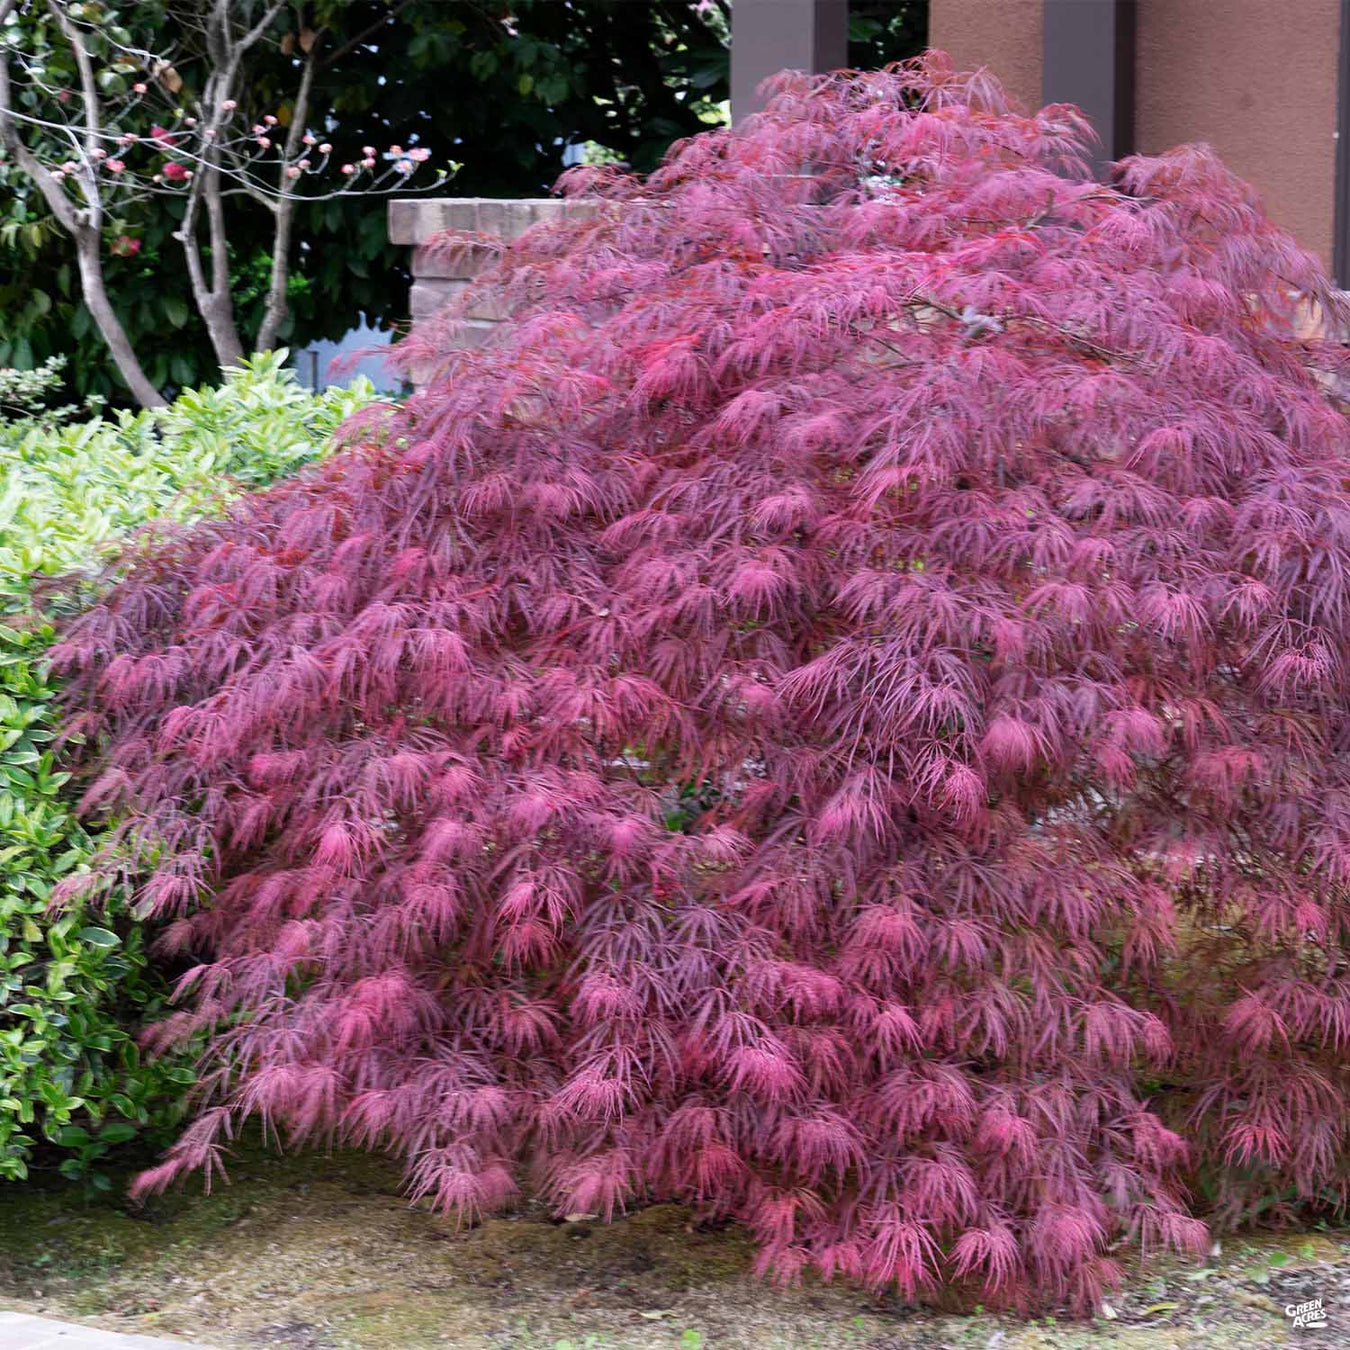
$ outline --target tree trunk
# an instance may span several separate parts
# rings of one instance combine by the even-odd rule
[[[99,252],[100,236],[83,229],[76,235],[76,250],[83,298],[127,386],[143,408],[164,407],[167,401],[145,374],[128,337],[109,300],[104,283]]]
[[[290,258],[293,241],[295,199],[288,190],[284,176],[280,181],[281,191],[276,204],[272,262],[266,307],[255,341],[255,351],[268,351],[274,347],[280,327],[289,311],[288,290]],[[283,155],[284,162],[288,165],[301,153],[319,47],[316,36],[308,52],[292,110],[292,119]]]
[[[235,316],[228,267],[228,254],[216,148],[208,146],[205,156],[206,162],[188,193],[185,215],[177,237],[181,239],[195,306],[206,328],[218,361],[222,368],[238,364],[244,354]],[[212,250],[211,277],[208,281],[203,265],[198,236],[198,222],[203,204],[206,209],[209,242]]]
[[[207,327],[209,336],[222,369],[242,363],[244,353],[234,316],[232,298],[227,290],[223,292],[211,292],[197,299],[198,308]]]
[[[256,350],[260,352],[271,350],[275,345],[278,332],[288,313],[288,283],[290,251],[292,246],[293,202],[283,197],[278,206],[268,297],[264,314],[256,339]]]

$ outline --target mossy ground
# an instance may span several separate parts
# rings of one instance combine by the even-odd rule
[[[85,1206],[66,1185],[44,1181],[0,1191],[0,1306],[83,1321],[113,1329],[194,1339],[227,1350],[431,1350],[449,1345],[470,1350],[644,1350],[996,1350],[1258,1350],[1278,1346],[1330,1347],[1350,1344],[1350,1231],[1228,1239],[1221,1257],[1202,1266],[1170,1262],[1132,1267],[1128,1287],[1111,1304],[1117,1316],[1085,1323],[937,1313],[816,1281],[786,1292],[750,1278],[751,1246],[736,1227],[702,1229],[678,1206],[645,1208],[611,1224],[557,1223],[531,1204],[465,1232],[406,1202],[395,1165],[358,1155],[280,1157],[243,1149],[226,1184],[204,1197],[198,1188],[156,1199],[139,1211],[114,1200]],[[1323,1297],[1330,1321],[1324,1330],[1292,1330],[1282,1308],[1309,1297]]]

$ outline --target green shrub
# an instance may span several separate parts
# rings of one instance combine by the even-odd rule
[[[54,426],[82,412],[89,417],[101,411],[105,401],[101,396],[92,394],[84,398],[82,409],[71,405],[57,406],[53,401],[62,391],[62,373],[68,363],[64,356],[52,356],[34,369],[0,368],[0,430],[5,429],[6,423],[21,418],[25,430],[43,426]]]
[[[93,843],[61,795],[68,775],[55,771],[51,747],[53,686],[44,661],[53,626],[34,606],[31,587],[41,577],[100,572],[134,528],[152,519],[186,520],[219,508],[233,493],[284,476],[326,452],[339,423],[374,396],[368,381],[315,396],[300,388],[279,351],[255,358],[218,388],[186,391],[167,409],[59,425],[48,415],[0,423],[0,977],[0,1179],[22,1178],[39,1137],[65,1151],[60,1171],[100,1190],[109,1184],[97,1166],[108,1147],[173,1122],[192,1073],[181,1061],[142,1062],[131,1029],[159,1013],[164,993],[147,971],[141,931],[121,895],[107,895],[96,918],[83,906],[55,917],[47,906],[58,880],[86,869]]]

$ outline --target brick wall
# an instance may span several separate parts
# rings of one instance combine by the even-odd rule
[[[412,283],[410,307],[414,324],[430,316],[449,302],[458,298],[492,255],[489,251],[466,249],[451,259],[444,250],[427,251],[426,245],[432,237],[446,231],[475,233],[512,240],[535,224],[594,211],[595,204],[557,199],[424,198],[397,200],[389,202],[389,236],[392,243],[412,247]],[[486,302],[483,308],[468,311],[461,331],[459,346],[477,346],[505,316]]]
[[[388,218],[391,243],[412,248],[411,319],[417,323],[462,294],[492,255],[488,250],[466,249],[451,259],[444,250],[428,251],[425,246],[432,237],[444,231],[462,231],[513,240],[536,223],[559,220],[568,215],[587,214],[597,209],[596,203],[556,199],[424,198],[390,201]],[[457,345],[464,347],[480,345],[506,315],[497,311],[485,300],[483,308],[469,310],[463,323]],[[1322,314],[1309,310],[1303,336],[1326,332]]]

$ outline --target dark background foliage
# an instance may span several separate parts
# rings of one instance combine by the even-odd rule
[[[299,25],[325,26],[328,55],[312,105],[332,113],[323,134],[339,146],[425,144],[438,162],[458,160],[464,167],[445,190],[449,194],[511,197],[545,194],[562,170],[567,147],[593,140],[640,171],[653,167],[672,141],[703,128],[700,115],[728,96],[727,0],[704,18],[685,0],[391,0],[321,0],[287,16],[250,71],[243,102],[253,115],[283,110],[295,82],[290,41]],[[71,394],[100,393],[119,403],[125,396],[84,306],[62,236],[19,175],[0,162],[0,247],[0,363],[29,368],[52,354],[68,353]],[[293,348],[342,336],[363,312],[376,327],[396,326],[408,315],[405,251],[388,244],[383,200],[356,198],[313,205],[302,213],[286,340]],[[215,372],[212,350],[196,317],[173,233],[182,204],[160,199],[109,229],[109,243],[123,235],[140,242],[135,256],[108,258],[110,289],[153,382],[163,387],[209,380]],[[927,32],[927,0],[852,0],[850,64],[872,67],[921,51]],[[266,281],[269,223],[260,209],[242,217],[232,236],[237,298],[244,329],[255,328]],[[173,49],[188,92],[197,81],[190,7],[159,0],[129,10],[139,40],[157,50]]]

